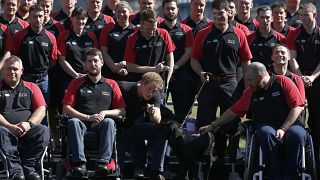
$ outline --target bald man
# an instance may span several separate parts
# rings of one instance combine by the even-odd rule
[[[226,124],[230,122],[238,116],[243,117],[248,111],[252,112],[254,118],[253,123],[256,130],[256,137],[258,144],[261,148],[263,153],[263,159],[269,174],[270,179],[293,179],[298,176],[297,172],[298,162],[301,162],[302,150],[305,143],[306,136],[306,132],[301,122],[301,117],[300,115],[304,106],[304,101],[299,92],[295,84],[288,78],[282,75],[269,74],[264,65],[258,62],[249,64],[245,76],[249,86],[244,92],[241,98],[218,119],[209,125],[200,128],[200,132],[204,132],[211,131],[215,132],[222,128],[224,124]],[[280,161],[278,149],[280,145],[285,147],[284,161]],[[282,166],[284,164],[287,166]]]

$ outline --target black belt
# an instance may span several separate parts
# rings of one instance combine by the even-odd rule
[[[39,73],[35,74],[29,73],[26,74],[27,76],[32,78],[35,79],[41,79],[47,76],[48,74],[48,72],[46,71],[42,73]]]
[[[230,75],[232,76],[223,76],[209,75],[209,80],[218,81],[226,81],[233,80],[237,80],[237,78],[234,74],[234,76]]]

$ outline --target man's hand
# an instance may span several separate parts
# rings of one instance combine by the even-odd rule
[[[146,109],[149,114],[152,115],[155,113],[154,104],[147,104]]]
[[[307,87],[311,87],[314,80],[313,76],[303,76],[301,77],[304,83],[304,86]]]
[[[27,122],[22,122],[16,125],[21,128],[23,131],[21,135],[19,136],[22,136],[31,129],[30,124]]]
[[[221,128],[219,126],[215,126],[214,123],[209,124],[211,125],[204,126],[200,128],[199,129],[199,133],[204,134],[210,131],[213,131],[211,132],[215,133]]]
[[[104,115],[100,114],[92,114],[94,115],[89,115],[89,119],[87,119],[91,122],[100,122],[104,119]]]
[[[116,73],[122,76],[127,76],[128,74],[128,73],[127,69],[123,68],[122,68]]]
[[[206,72],[201,72],[201,81],[203,82],[207,82],[205,83],[209,82],[209,77],[210,73]]]
[[[110,68],[112,72],[117,73],[118,73],[119,70],[123,68],[123,65],[119,63],[114,63]]]
[[[169,70],[169,66],[164,65],[165,61],[163,61],[159,63],[155,66],[155,72],[159,73],[164,71],[168,71]]]
[[[23,133],[24,132],[22,128],[21,128],[17,125],[10,125],[10,126],[6,128],[13,134],[18,137],[20,137]]]
[[[276,132],[276,137],[281,141],[282,141],[285,133],[286,132],[282,129],[278,129]]]

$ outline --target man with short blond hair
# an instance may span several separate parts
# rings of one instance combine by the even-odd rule
[[[146,157],[144,152],[145,148],[145,139],[152,145],[152,149],[151,172],[151,179],[158,180],[163,180],[164,176],[162,175],[163,171],[165,152],[167,143],[164,135],[157,126],[162,121],[160,108],[161,102],[161,97],[160,92],[163,87],[163,81],[160,75],[154,72],[148,72],[144,74],[138,82],[120,82],[119,85],[127,105],[126,112],[126,119],[124,122],[123,127],[127,130],[123,137],[127,140],[131,149],[131,155],[134,167],[134,178],[139,179],[143,178],[145,169]]]

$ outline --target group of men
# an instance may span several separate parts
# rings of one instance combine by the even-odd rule
[[[313,137],[317,164],[319,162],[320,126],[318,122],[320,102],[319,90],[320,86],[320,29],[316,22],[317,13],[315,5],[311,3],[302,3],[298,0],[286,0],[286,3],[276,1],[272,6],[262,6],[257,9],[257,17],[251,17],[252,0],[214,0],[211,5],[213,20],[208,19],[204,14],[206,0],[191,0],[189,16],[179,22],[177,20],[179,9],[177,0],[162,0],[163,19],[154,12],[155,0],[138,0],[140,11],[134,15],[129,4],[124,1],[109,0],[107,6],[102,9],[102,0],[86,0],[87,10],[75,6],[77,0],[62,0],[62,10],[51,14],[53,0],[24,1],[14,0],[2,0],[3,13],[0,17],[1,29],[0,47],[2,60],[0,62],[4,77],[0,87],[2,103],[0,111],[0,136],[2,144],[0,148],[8,158],[11,179],[39,179],[37,163],[50,138],[47,119],[55,135],[54,118],[59,111],[70,118],[67,129],[72,157],[72,162],[76,165],[71,174],[80,177],[86,175],[87,170],[84,149],[84,135],[87,130],[94,131],[99,135],[99,151],[97,162],[96,175],[105,176],[115,168],[112,151],[115,138],[116,124],[123,128],[123,136],[127,142],[135,168],[134,176],[140,178],[144,176],[145,162],[142,151],[146,139],[153,147],[151,171],[153,176],[158,179],[164,179],[162,174],[166,147],[165,137],[155,126],[161,122],[160,105],[164,102],[166,93],[171,93],[176,121],[182,122],[192,106],[198,85],[205,84],[198,98],[197,120],[202,132],[215,131],[216,137],[216,154],[221,160],[225,154],[226,138],[224,131],[220,131],[222,124],[236,127],[241,117],[248,112],[247,117],[254,119],[257,135],[272,179],[294,179],[302,155],[301,151],[306,139],[306,134],[301,114],[307,101],[309,114],[308,123]],[[286,145],[286,165],[282,170],[277,148],[281,143]],[[116,122],[115,117],[126,117],[125,122]],[[215,118],[219,107],[221,118]],[[50,116],[46,117],[46,108],[47,104]]]

